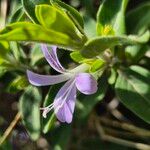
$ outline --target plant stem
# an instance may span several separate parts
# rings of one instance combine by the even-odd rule
[[[123,129],[127,131],[133,132],[138,135],[148,137],[150,137],[150,131],[149,131],[145,129],[140,128],[128,123],[124,123],[112,120],[113,119],[109,119],[102,117],[100,119],[101,122],[107,125],[109,125],[113,127],[117,127]]]
[[[108,135],[106,135],[104,130],[99,121],[95,121],[96,128],[102,140],[103,140],[114,143],[122,145],[133,148],[140,150],[150,150],[150,145],[145,144],[141,143],[138,143],[130,141],[123,139],[122,139]]]
[[[15,117],[14,119],[6,130],[3,135],[0,139],[0,146],[1,146],[10,134],[18,122],[20,120],[21,116],[20,112],[18,112]]]

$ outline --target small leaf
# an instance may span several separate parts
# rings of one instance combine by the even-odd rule
[[[59,0],[50,0],[52,5],[56,5],[62,7],[64,10],[65,8],[65,12],[66,11],[69,16],[70,14],[71,19],[72,17],[74,22],[77,26],[78,27],[79,26],[83,28],[84,26],[83,19],[79,12],[75,9],[69,5]]]
[[[26,128],[30,135],[33,140],[37,140],[39,138],[40,134],[40,128],[41,130],[40,121],[40,108],[39,110],[41,98],[41,94],[37,88],[35,87],[29,86],[25,91],[21,97],[20,98],[20,111],[22,116],[23,122],[24,123]]]
[[[105,0],[100,6],[97,15],[97,31],[98,35],[110,35],[114,34],[117,35],[121,35],[125,33],[125,17],[124,12],[125,14],[126,7],[128,3],[128,0]],[[107,30],[106,31],[106,27],[109,27],[110,30]],[[107,31],[107,33],[105,32]]]
[[[144,35],[139,36],[135,36],[131,35],[127,36],[103,36],[95,38],[92,39],[85,43],[85,44],[81,52],[82,56],[88,58],[94,57],[101,54],[103,51],[109,48],[111,48],[118,45],[135,45],[143,43],[145,43],[149,40],[150,34],[150,32],[148,31],[143,34]]]
[[[117,94],[121,102],[128,108],[132,111],[138,116],[148,123],[150,123],[150,83],[150,72],[147,70],[141,67],[137,66],[132,66],[128,69],[125,69],[124,72],[120,72],[115,86]]]
[[[9,21],[9,23],[12,23],[21,21],[23,19],[24,13],[22,6],[19,6],[14,13],[10,16]]]
[[[149,28],[150,24],[150,2],[144,2],[144,3],[139,5],[137,8],[133,9],[127,13],[126,20],[127,32],[130,34],[137,34],[137,33],[139,34],[144,32]]]
[[[14,23],[7,26],[2,30],[0,32],[0,40],[11,41],[25,41],[36,42],[45,43],[49,44],[54,45],[65,48],[70,50],[71,49],[80,49],[83,45],[83,43],[78,41],[72,40],[68,35],[58,32],[51,30],[47,30],[41,26],[39,25],[34,24],[27,22],[21,22],[17,23]]]
[[[41,4],[49,4],[49,0],[21,0],[22,4],[23,7],[26,13],[32,21],[38,23],[38,21],[35,15],[35,6]]]
[[[48,29],[50,29],[58,32],[63,33],[67,35],[71,38],[75,40],[80,43],[82,42],[82,35],[80,34],[79,33],[78,29],[77,29],[72,21],[64,11],[56,7],[48,5],[37,5],[35,10],[36,16],[41,25]],[[61,21],[61,25],[60,23]]]

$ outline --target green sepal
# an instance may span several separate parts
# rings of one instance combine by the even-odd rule
[[[104,68],[105,62],[103,59],[98,59],[96,60],[92,63],[89,71],[91,72],[95,72],[102,68],[103,66]]]
[[[75,51],[71,53],[70,54],[71,58],[76,62],[78,63],[82,63],[86,58],[85,58],[81,55],[80,51]]]

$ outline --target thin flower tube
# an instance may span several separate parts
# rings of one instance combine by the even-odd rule
[[[60,63],[57,56],[57,48],[56,46],[52,46],[52,48],[48,50],[48,46],[44,44],[42,44],[41,48],[45,58],[51,67],[55,70],[61,74],[57,75],[41,75],[33,72],[29,70],[27,70],[27,74],[29,82],[34,85],[37,86],[44,86],[57,84],[62,82],[67,81],[61,88],[56,95],[56,96],[53,103],[46,107],[42,108],[43,112],[43,117],[46,118],[47,114],[48,113],[53,109],[58,120],[62,122],[70,123],[72,122],[75,105],[76,98],[77,94],[77,90],[78,90],[82,93],[87,95],[94,94],[97,90],[97,82],[95,78],[90,74],[86,72],[89,67],[89,66],[85,64],[75,68],[76,69],[70,70],[66,70]]]

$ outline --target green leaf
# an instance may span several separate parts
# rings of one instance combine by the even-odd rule
[[[72,18],[74,22],[77,26],[77,27],[81,28],[79,27],[83,28],[84,26],[83,19],[79,12],[75,9],[69,5],[59,0],[50,0],[52,5],[56,6],[54,5],[62,7],[64,10],[65,8],[66,13]]]
[[[147,70],[141,67],[137,66],[132,66],[128,69],[126,69],[122,72],[119,72],[119,76],[116,83],[115,88],[116,88],[116,92],[121,102],[128,108],[132,111],[138,116],[148,123],[150,123],[150,83],[150,72]]]
[[[110,35],[114,34],[117,35],[121,35],[125,33],[125,13],[126,7],[128,3],[128,0],[104,0],[102,4],[100,6],[97,15],[97,31],[98,35]]]
[[[144,3],[139,5],[137,8],[133,9],[130,11],[129,12],[126,17],[127,31],[130,34],[135,34],[140,33],[138,34],[142,33],[150,27],[150,2],[144,2]]]
[[[36,66],[38,63],[38,61],[39,63],[41,59],[45,57],[44,56],[41,49],[41,45],[37,43],[38,44],[35,44],[30,53],[31,63],[32,66]]]
[[[20,98],[20,110],[22,117],[24,125],[25,123],[26,128],[30,135],[33,140],[37,140],[39,138],[40,134],[40,128],[41,130],[40,121],[40,104],[41,98],[42,100],[41,94],[37,88],[35,87],[29,86],[25,91],[21,97]]]
[[[125,50],[125,54],[128,59],[129,62],[132,63],[137,63],[145,54],[149,49],[150,51],[150,46],[145,44],[146,45],[140,45],[132,46],[128,46]]]
[[[8,89],[9,91],[10,92],[14,93],[19,91],[21,90],[24,90],[29,84],[29,83],[26,77],[24,76],[19,76],[13,80],[10,84],[8,88],[10,89]]]
[[[6,68],[2,66],[0,66],[0,78],[7,72],[7,68]]]
[[[107,80],[106,74],[103,74],[101,78],[99,79],[98,84],[98,89],[96,93],[95,94],[86,96],[87,95],[80,94],[77,99],[80,101],[77,101],[77,102],[78,111],[77,118],[80,118],[83,122],[85,118],[86,120],[88,116],[96,104],[100,102],[104,97],[107,90],[108,85]]]
[[[82,41],[82,36],[84,35],[81,35],[76,27],[72,21],[68,16],[63,10],[59,9],[56,7],[48,5],[37,5],[35,10],[36,16],[41,25],[48,29],[50,29],[58,32],[63,33],[67,35],[71,38],[79,42],[80,44]]]
[[[15,42],[10,42],[10,47],[12,54],[14,58],[15,59],[17,59],[15,60],[21,63],[24,58],[26,58],[26,55],[23,50],[20,44],[21,43]],[[23,61],[23,63],[24,63],[24,62]]]
[[[53,148],[51,149],[56,150],[66,150],[68,147],[69,141],[71,137],[71,133],[72,129],[71,125],[67,124],[61,124],[61,126],[58,126],[52,133],[53,136],[51,137],[52,141]]]
[[[11,23],[18,22],[22,20],[24,15],[24,12],[22,6],[19,6],[16,10],[9,18],[8,22]]]
[[[94,3],[93,0],[83,0],[79,2],[85,7],[82,9],[86,9],[84,10],[87,15],[90,16],[95,16],[95,9],[93,3]]]
[[[65,48],[70,50],[71,49],[80,49],[83,45],[83,43],[78,41],[76,41],[72,39],[67,35],[62,33],[51,30],[50,29],[48,30],[39,25],[30,23],[28,22],[20,22],[18,23],[14,23],[7,26],[2,30],[0,32],[0,40],[13,41],[25,41],[36,42],[45,43],[49,44],[54,45]]]
[[[10,51],[9,47],[9,43],[6,41],[0,41],[0,56],[1,58],[5,58],[6,54]]]
[[[135,45],[143,43],[145,43],[149,40],[150,34],[150,32],[148,31],[143,34],[144,35],[139,36],[135,36],[131,35],[127,36],[103,36],[94,38],[86,42],[81,52],[81,53],[84,57],[89,58],[94,57],[101,54],[105,50],[109,48],[111,48],[118,45]]]
[[[49,4],[49,0],[21,0],[23,7],[26,13],[30,19],[34,22],[38,23],[38,21],[35,15],[35,6],[41,4]]]
[[[93,18],[88,16],[87,14],[85,17],[84,15],[84,30],[88,37],[91,38],[95,37],[96,35],[96,27],[95,29],[96,25],[96,22]]]

